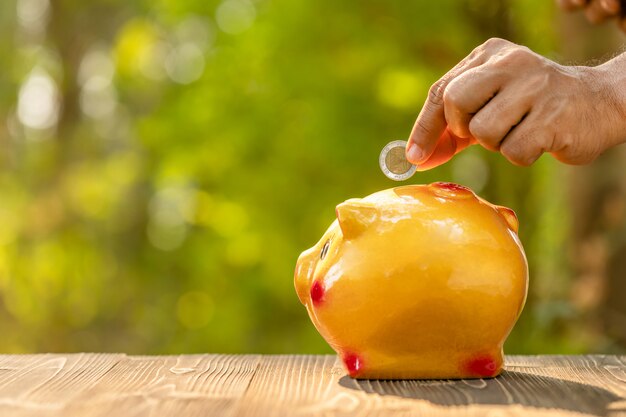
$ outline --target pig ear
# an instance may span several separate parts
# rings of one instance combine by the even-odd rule
[[[336,215],[345,240],[350,240],[357,237],[367,229],[367,227],[377,220],[379,214],[377,208],[371,204],[365,203],[357,199],[352,199],[340,204],[336,208]]]
[[[516,233],[518,233],[519,226],[519,222],[516,213],[512,209],[502,206],[494,206],[499,213],[504,219],[508,225],[510,229]]]

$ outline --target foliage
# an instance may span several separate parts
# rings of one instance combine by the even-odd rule
[[[119,0],[73,1],[21,0],[0,3],[0,55],[4,64],[0,80],[0,153],[0,327],[3,352],[50,351],[123,351],[131,353],[212,352],[330,352],[314,330],[293,289],[293,270],[298,254],[316,241],[334,217],[334,206],[341,201],[393,186],[377,169],[378,151],[391,139],[406,138],[431,83],[489,36],[503,36],[550,55],[556,47],[551,3],[542,1],[513,2],[480,0],[392,1],[182,0]],[[472,149],[445,166],[412,177],[415,183],[450,180],[467,184],[491,201],[515,208],[522,222],[521,234],[531,266],[532,286],[528,306],[508,345],[509,352],[583,351],[601,346],[602,338],[577,332],[577,315],[567,300],[568,274],[563,247],[570,231],[563,188],[563,168],[546,156],[530,169],[517,168],[481,149]]]

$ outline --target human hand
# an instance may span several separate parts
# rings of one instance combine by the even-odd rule
[[[624,68],[614,68],[626,60],[621,56],[599,67],[562,66],[539,55],[527,48],[495,37],[477,48],[431,87],[427,100],[416,121],[407,144],[407,159],[418,166],[418,170],[426,170],[444,163],[471,144],[476,143],[492,151],[498,151],[515,165],[529,166],[545,152],[549,152],[560,161],[571,164],[582,164],[590,162],[608,148],[626,140],[626,93],[616,88],[618,83],[623,86]]]
[[[583,9],[586,17],[591,23],[598,24],[617,17],[617,22],[622,31],[626,31],[626,17],[624,14],[625,11],[620,0],[557,0],[560,7],[565,10],[571,11],[581,9]]]

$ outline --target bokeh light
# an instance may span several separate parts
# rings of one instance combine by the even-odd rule
[[[253,23],[256,16],[256,11],[253,3],[248,0],[224,0],[218,7],[216,11],[216,20],[219,28],[223,31],[230,34],[238,34],[243,32],[249,28]]]
[[[40,68],[35,68],[28,76],[20,88],[17,112],[20,121],[26,126],[33,129],[47,129],[55,126],[58,120],[59,114],[59,93],[55,82],[46,71]]]

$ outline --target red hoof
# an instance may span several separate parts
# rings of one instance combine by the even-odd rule
[[[361,370],[363,365],[361,358],[357,355],[352,353],[348,353],[343,355],[343,361],[347,369],[350,376],[353,377],[357,376]]]
[[[473,376],[486,377],[491,377],[496,376],[499,370],[497,362],[490,356],[486,355],[487,356],[480,356],[472,359],[467,362],[465,366],[466,371]]]

